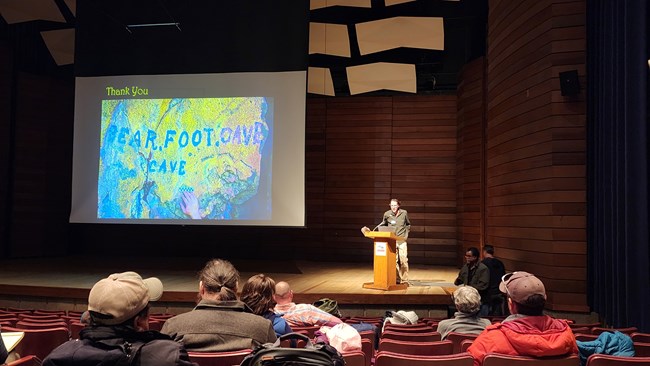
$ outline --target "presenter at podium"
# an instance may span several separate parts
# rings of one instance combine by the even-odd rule
[[[384,227],[390,230],[394,230],[396,235],[403,237],[406,241],[399,241],[396,243],[397,249],[397,262],[396,264],[398,279],[400,283],[408,283],[408,270],[409,272],[408,260],[407,241],[409,232],[411,226],[407,211],[400,208],[400,201],[394,198],[390,200],[390,209],[383,214],[382,222],[373,229],[373,231],[379,228],[380,230]],[[361,230],[363,232],[370,231],[370,228],[364,226]]]

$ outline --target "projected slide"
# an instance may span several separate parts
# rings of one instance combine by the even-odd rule
[[[84,223],[272,226],[305,226],[305,98],[306,72],[292,72],[161,75],[131,75],[76,78],[75,116],[72,189],[71,222]]]
[[[193,219],[234,220],[267,220],[271,218],[271,173],[263,171],[262,160],[266,161],[266,168],[271,166],[273,115],[273,98],[257,97],[233,97],[227,98],[127,99],[103,100],[101,108],[101,129],[99,158],[97,219]],[[259,179],[266,173],[266,179]]]

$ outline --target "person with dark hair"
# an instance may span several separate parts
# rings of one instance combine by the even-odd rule
[[[483,316],[487,315],[488,310],[487,301],[488,296],[487,292],[490,281],[490,273],[488,267],[479,261],[479,250],[475,247],[469,247],[465,254],[465,260],[466,262],[461,269],[457,278],[454,283],[456,285],[462,285],[474,287],[480,293],[482,306],[479,315]]]
[[[505,266],[500,260],[494,257],[494,247],[491,245],[485,245],[483,248],[483,258],[482,263],[488,268],[490,276],[489,286],[487,290],[487,298],[485,302],[488,304],[489,308],[488,315],[501,316],[505,314],[505,298],[499,289],[499,285],[502,277],[505,273]]]
[[[240,299],[250,308],[253,313],[261,316],[271,321],[277,337],[292,332],[291,328],[283,318],[274,313],[272,309],[275,305],[275,301],[273,298],[275,291],[276,282],[271,278],[263,274],[258,274],[251,277],[244,285],[241,292]]]
[[[542,313],[546,303],[545,288],[541,280],[528,272],[513,272],[503,276],[499,287],[501,291],[507,295],[507,302],[511,314],[503,322],[488,326],[474,341],[467,351],[474,357],[474,366],[481,366],[487,353],[494,353],[534,357],[563,356],[578,353],[576,341],[572,331],[566,321],[553,318]]]
[[[205,352],[211,352],[230,351],[244,349],[253,349],[262,344],[275,342],[277,338],[270,321],[252,313],[245,303],[237,299],[238,282],[240,278],[239,273],[230,262],[220,259],[213,259],[208,262],[199,274],[199,303],[192,311],[178,315],[167,320],[163,326],[161,332],[169,335],[174,339],[184,344],[188,351]]]
[[[80,339],[68,341],[52,351],[43,361],[43,366],[92,365],[116,365],[150,366],[166,365],[183,366],[196,365],[189,360],[187,352],[183,346],[169,337],[156,331],[149,331],[149,302],[158,300],[162,296],[163,288],[161,281],[154,277],[144,279],[136,272],[125,272],[111,275],[95,284],[90,291],[88,301],[88,317],[89,325],[80,332]]]

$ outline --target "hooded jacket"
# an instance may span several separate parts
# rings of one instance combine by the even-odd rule
[[[503,322],[488,326],[474,341],[468,350],[474,358],[474,366],[481,366],[487,353],[535,357],[563,356],[578,353],[575,337],[565,321],[552,318],[548,316],[534,316],[512,315]]]
[[[583,342],[577,341],[581,363],[582,365],[586,365],[588,357],[593,354],[602,354],[620,356],[635,357],[635,352],[634,345],[632,340],[629,336],[618,331],[613,332],[604,332],[600,334],[596,340]]]
[[[132,327],[120,326],[89,326],[80,331],[80,340],[71,340],[54,349],[43,361],[42,366],[89,366],[106,365],[157,366],[197,366],[191,362],[187,352],[181,344],[173,341],[167,336],[155,331],[136,332]]]

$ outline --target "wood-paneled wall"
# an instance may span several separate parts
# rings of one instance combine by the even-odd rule
[[[458,87],[458,145],[457,176],[458,226],[457,230],[459,243],[457,250],[459,265],[468,247],[481,247],[484,239],[485,207],[484,203],[485,199],[485,158],[484,154],[485,140],[485,58],[481,57],[469,63],[461,70]]]
[[[486,241],[496,247],[497,256],[502,258],[508,270],[525,270],[537,274],[547,287],[549,309],[586,312],[586,232],[585,91],[574,97],[561,97],[558,72],[577,69],[584,85],[585,61],[585,1],[544,0],[533,2],[514,2],[502,0],[490,0],[487,65],[487,196]]]
[[[388,207],[390,198],[399,198],[413,225],[409,239],[409,261],[413,263],[444,264],[456,264],[456,96],[410,96],[405,97],[353,97],[329,99],[311,97],[308,101],[306,153],[307,177],[307,225],[322,226],[324,243],[318,246],[323,252],[318,256],[352,260],[366,260],[372,256],[371,242],[359,234],[363,225],[371,227],[377,224]]]

